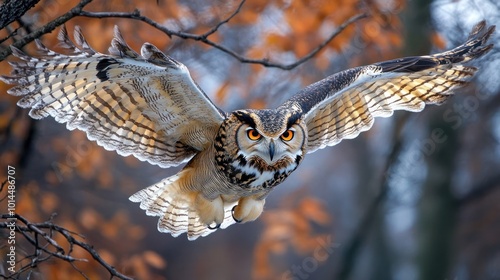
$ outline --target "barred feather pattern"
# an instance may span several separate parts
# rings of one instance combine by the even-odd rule
[[[304,113],[308,131],[308,154],[324,147],[335,145],[343,139],[351,139],[357,137],[360,132],[370,129],[374,122],[374,117],[390,117],[396,109],[417,112],[422,111],[426,104],[440,104],[453,94],[454,90],[467,84],[477,70],[475,67],[465,66],[462,63],[483,55],[491,49],[493,45],[484,45],[494,30],[494,26],[485,29],[485,21],[475,26],[466,42],[452,50],[435,55],[408,57],[350,69],[331,76],[307,87],[282,105],[288,108],[293,108]]]
[[[308,152],[336,144],[343,139],[351,139],[357,137],[360,132],[370,129],[374,122],[374,117],[390,117],[396,109],[417,112],[422,111],[426,104],[442,104],[452,93],[453,88],[465,85],[464,79],[472,77],[476,69],[471,67],[465,67],[460,65],[450,69],[445,68],[435,69],[427,75],[419,73],[377,80],[365,83],[336,96],[332,102],[325,103],[318,107],[314,116],[307,119],[307,123],[309,136],[308,141]],[[369,79],[369,76],[376,75],[376,69],[366,68],[358,79]],[[385,76],[395,76],[393,73]]]
[[[108,150],[115,150],[122,155],[133,155],[139,159],[164,167],[175,166],[190,159],[197,151],[205,149],[213,140],[214,132],[223,120],[223,115],[211,102],[192,80],[185,66],[175,61],[148,43],[144,44],[141,56],[129,48],[116,27],[109,55],[96,52],[89,45],[83,36],[79,27],[75,27],[75,41],[79,46],[73,45],[64,27],[58,37],[63,47],[73,53],[69,55],[57,53],[45,47],[40,41],[36,41],[41,57],[31,57],[16,48],[12,48],[14,55],[20,58],[22,62],[10,62],[14,68],[12,76],[0,78],[5,82],[18,85],[7,92],[22,97],[17,104],[24,108],[31,108],[29,115],[36,119],[52,115],[57,122],[66,123],[68,129],[79,129],[85,131],[90,140],[94,140]]]
[[[200,237],[206,236],[214,231],[201,222],[194,203],[195,198],[194,194],[183,191],[179,182],[183,173],[174,175],[136,193],[129,198],[132,202],[136,202],[140,203],[140,208],[146,211],[146,215],[151,216],[159,216],[157,227],[160,232],[169,233],[173,236],[176,237],[183,233],[187,233],[188,240],[194,240]],[[224,204],[224,219],[219,228],[225,229],[236,222],[232,217],[232,208],[236,205],[236,201]]]

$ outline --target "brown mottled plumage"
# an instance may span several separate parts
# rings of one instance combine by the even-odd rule
[[[22,96],[17,105],[30,109],[30,116],[39,119],[50,115],[70,129],[84,130],[89,138],[108,150],[115,150],[121,155],[131,155],[162,167],[174,166],[189,161],[179,173],[132,195],[129,200],[138,202],[147,215],[159,216],[158,229],[176,236],[186,232],[190,240],[207,235],[220,226],[224,228],[236,222],[254,221],[262,212],[265,199],[270,191],[296,169],[306,154],[356,136],[361,132],[369,129],[377,116],[388,117],[396,110],[420,111],[428,104],[440,104],[453,94],[453,90],[466,84],[476,71],[475,67],[463,66],[465,62],[483,55],[493,47],[486,42],[495,29],[482,22],[475,26],[466,42],[452,50],[434,55],[409,57],[349,69],[326,78],[305,88],[276,109],[254,110],[242,110],[226,113],[217,108],[194,82],[185,66],[166,55],[149,43],[144,44],[139,55],[127,45],[117,28],[108,55],[96,52],[85,40],[79,27],[75,27],[75,46],[68,37],[66,29],[62,28],[58,37],[64,47],[73,53],[69,55],[55,53],[36,40],[41,57],[30,57],[12,46],[13,53],[23,62],[10,62],[14,68],[12,76],[1,76],[2,81],[17,85],[8,91],[11,95]]]

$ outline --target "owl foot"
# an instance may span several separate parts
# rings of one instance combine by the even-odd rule
[[[231,212],[233,218],[235,222],[239,223],[243,223],[255,220],[261,215],[265,203],[265,199],[258,199],[254,197],[244,197],[239,200],[238,204],[233,207]]]
[[[200,193],[196,195],[195,203],[199,217],[200,222],[206,224],[208,228],[214,230],[220,227],[224,219],[224,204],[222,198],[218,197],[213,200],[210,200],[206,198]]]

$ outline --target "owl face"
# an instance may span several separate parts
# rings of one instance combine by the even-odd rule
[[[290,173],[296,169],[302,160],[305,153],[306,134],[302,120],[284,111],[272,110],[240,110],[232,113],[222,124],[215,142],[217,166],[227,177],[231,183],[248,188],[267,188],[275,186],[285,179]]]
[[[301,148],[304,142],[304,132],[296,123],[289,128],[285,128],[283,132],[277,133],[270,133],[267,131],[263,131],[256,127],[253,127],[249,124],[242,124],[239,128],[236,134],[236,142],[239,148],[239,154],[245,157],[246,160],[262,160],[270,167],[281,161],[294,161],[297,156],[302,156],[302,150]]]

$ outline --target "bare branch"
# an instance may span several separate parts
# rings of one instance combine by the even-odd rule
[[[89,278],[76,266],[76,262],[87,262],[87,259],[75,258],[71,255],[75,246],[82,248],[86,251],[104,268],[108,271],[111,276],[126,280],[133,279],[119,272],[112,266],[102,259],[92,245],[75,238],[75,236],[82,237],[82,236],[55,224],[51,220],[41,223],[32,223],[22,216],[17,214],[13,215],[5,214],[1,214],[0,219],[6,221],[0,223],[0,229],[8,229],[9,225],[7,220],[16,219],[15,231],[20,233],[26,241],[33,245],[35,249],[35,253],[25,257],[32,261],[28,264],[24,265],[12,275],[0,275],[1,277],[10,278],[21,276],[21,274],[35,267],[39,264],[52,258],[56,258],[69,263],[85,278]],[[69,244],[69,248],[68,252],[53,238],[54,234],[58,234],[64,237]]]
[[[350,18],[339,26],[323,43],[318,46],[308,54],[303,57],[295,62],[291,64],[286,65],[284,69],[289,70],[294,68],[308,60],[314,56],[318,53],[337,36],[346,28],[351,24],[363,18],[367,17],[367,14],[359,14]],[[281,68],[283,67],[275,66]]]
[[[227,18],[224,20],[219,22],[217,25],[207,32],[199,36],[206,37],[207,37],[214,33],[223,25],[227,23],[235,16],[239,13],[242,7],[246,0],[242,0],[235,11]]]
[[[23,1],[5,1],[0,7],[0,30],[6,26],[19,18],[23,15],[30,9],[37,4],[41,0],[27,0]]]
[[[218,31],[220,27],[228,22],[238,14],[246,0],[242,0],[235,11],[225,19],[221,21],[215,26],[204,34],[194,34],[186,32],[173,30],[166,27],[148,17],[142,15],[138,9],[132,12],[92,12],[84,11],[83,8],[93,0],[82,0],[79,4],[65,14],[47,24],[36,31],[32,32],[13,44],[14,47],[20,48],[42,35],[52,31],[59,26],[63,24],[73,17],[80,16],[92,18],[127,18],[137,20],[145,23],[164,33],[170,37],[175,36],[184,39],[198,41],[213,47],[237,59],[242,63],[260,64],[267,67],[279,68],[285,70],[290,70],[302,64],[316,55],[329,43],[349,25],[367,16],[366,14],[359,14],[350,18],[342,24],[321,44],[305,56],[290,64],[284,64],[270,61],[266,58],[262,59],[252,59],[244,56],[226,47],[208,39],[208,37]],[[4,60],[7,56],[11,54],[11,50],[8,48],[0,53],[0,61]]]
[[[199,35],[185,32],[172,30],[145,16],[141,15],[140,11],[136,10],[130,13],[118,12],[92,12],[82,11],[78,14],[81,16],[93,18],[108,18],[112,17],[121,18],[128,18],[144,22],[161,31],[170,37],[175,36],[183,39],[187,39],[202,42],[230,55],[238,60],[242,63],[260,64],[267,67],[279,68],[285,70],[290,70],[298,66],[313,57],[318,53],[330,42],[348,26],[356,21],[366,17],[366,14],[359,14],[350,18],[338,27],[327,39],[308,54],[293,63],[287,64],[272,62],[267,59],[253,59],[243,56],[228,48],[208,39],[207,36],[214,33],[223,24],[228,22],[232,18],[233,18],[240,9],[244,2],[243,0],[236,11],[229,17],[204,34]]]
[[[48,23],[42,27],[16,41],[12,46],[19,48],[21,48],[27,44],[40,37],[44,34],[48,33],[52,31],[69,20],[79,15],[84,7],[93,0],[82,0],[73,8],[65,14],[59,17]],[[12,53],[12,51],[9,47],[0,52],[0,61],[2,61]]]

